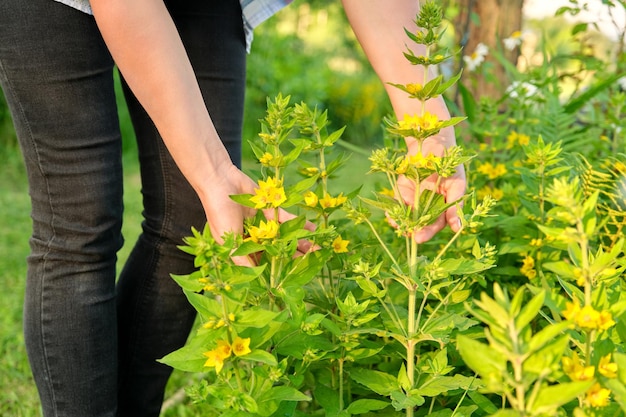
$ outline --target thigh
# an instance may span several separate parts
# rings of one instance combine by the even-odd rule
[[[85,257],[99,256],[98,252],[106,249],[108,257],[119,248],[122,240],[111,234],[121,222],[121,150],[118,118],[112,79],[113,62],[100,36],[92,17],[51,0],[35,0],[27,2],[16,0],[3,0],[0,4],[0,82],[5,92],[26,164],[32,201],[33,237],[35,247],[46,246],[46,250],[75,251],[74,260],[79,261]]]

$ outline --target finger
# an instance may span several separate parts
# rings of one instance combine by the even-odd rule
[[[446,220],[444,215],[441,215],[435,222],[427,226],[426,226],[415,232],[413,237],[415,241],[419,244],[424,243],[431,239],[440,231],[444,228],[446,224]]]
[[[235,265],[248,267],[252,267],[256,266],[256,262],[253,262],[252,258],[248,256],[234,256],[236,257],[231,257],[232,260]]]

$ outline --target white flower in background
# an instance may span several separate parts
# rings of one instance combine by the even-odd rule
[[[617,80],[617,82],[618,84],[621,89],[622,90],[626,91],[626,76],[624,76]]]
[[[470,55],[464,55],[463,59],[467,68],[470,72],[473,71],[484,62],[485,58],[489,51],[488,47],[484,43],[479,43],[476,47],[475,51]]]
[[[537,94],[538,88],[534,85],[527,82],[523,82],[515,81],[507,88],[506,93],[512,98],[519,98],[523,99],[530,98]]]
[[[504,46],[507,50],[511,51],[517,47],[521,45],[526,36],[526,32],[519,31],[515,31],[507,38],[503,39]]]

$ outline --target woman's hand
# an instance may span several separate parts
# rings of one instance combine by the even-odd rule
[[[239,204],[232,200],[229,196],[240,194],[253,194],[257,184],[234,165],[230,165],[221,169],[219,176],[207,180],[204,190],[200,190],[199,194],[207,216],[207,221],[213,236],[219,244],[223,242],[222,236],[228,232],[243,234],[244,219],[255,216],[256,210]],[[263,211],[267,219],[276,220],[280,223],[293,219],[297,216],[282,209],[278,209],[278,218],[275,218],[275,209],[268,209]],[[302,239],[298,245],[298,253],[303,254],[312,250],[312,243]],[[254,266],[253,260],[248,257],[236,257],[232,259],[239,265]],[[310,222],[305,223],[305,229],[313,231],[316,227]]]
[[[466,190],[466,179],[464,165],[459,165],[455,173],[450,177],[441,179],[437,185],[438,175],[434,174],[419,183],[422,190],[430,190],[443,195],[446,203],[452,203],[458,201],[462,207],[462,199]],[[459,230],[461,223],[457,211],[456,204],[446,210],[435,222],[416,231],[413,237],[417,243],[423,243],[429,240],[447,225],[455,232]],[[424,141],[421,151],[423,155],[432,154],[436,156],[443,156],[445,150],[456,144],[454,132],[450,127],[441,131],[439,136],[432,137]],[[405,177],[400,177],[398,181],[398,187],[402,198],[406,204],[413,205],[415,196],[415,183]],[[408,155],[417,154],[417,141],[411,141],[408,145]]]

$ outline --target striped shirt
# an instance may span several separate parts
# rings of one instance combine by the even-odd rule
[[[254,28],[266,20],[292,1],[293,0],[240,0],[248,52],[250,49]],[[55,0],[89,14],[93,14],[88,0]]]

